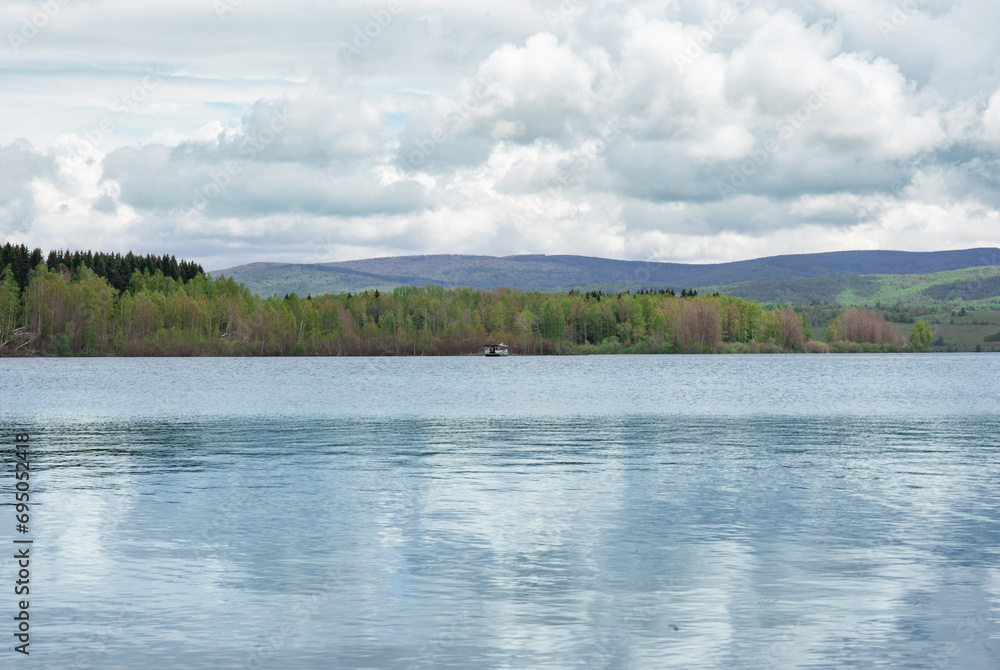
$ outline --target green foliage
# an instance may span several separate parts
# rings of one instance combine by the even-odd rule
[[[806,341],[813,340],[814,338],[814,333],[812,325],[812,317],[807,311],[799,314],[798,315]]]
[[[66,356],[70,355],[72,338],[70,332],[64,332],[56,339],[55,346],[56,353],[60,356]]]
[[[161,257],[151,255],[138,256],[130,252],[124,255],[87,251],[50,251],[45,261],[47,269],[55,271],[64,266],[74,278],[80,275],[82,269],[88,270],[97,276],[105,278],[111,286],[120,292],[124,291],[134,272],[154,274],[158,272],[169,278],[187,281],[204,274],[202,267],[196,263],[183,260],[179,261],[174,257],[166,254]],[[30,280],[30,274],[42,261],[42,253],[39,248],[29,252],[26,246],[7,243],[0,250],[0,268],[10,266],[19,290],[24,290]]]
[[[29,251],[25,245],[14,245],[7,243],[0,248],[0,268],[7,268],[6,272],[10,272],[19,290],[23,290],[27,285],[31,270],[42,261],[42,254],[40,249]]]
[[[598,291],[557,294],[508,290],[483,291],[464,288],[449,290],[436,286],[398,287],[391,292],[372,291],[300,298],[294,293],[262,300],[231,279],[196,276],[186,280],[159,272],[133,271],[122,293],[84,264],[73,274],[64,264],[55,269],[39,261],[22,292],[11,275],[0,280],[0,353],[57,353],[61,355],[333,355],[356,354],[451,354],[476,352],[484,341],[504,340],[515,353],[629,352],[642,353],[721,351],[739,342],[756,351],[803,351],[806,340],[802,319],[789,309],[765,311],[760,305],[724,295],[696,295],[692,289],[682,299],[669,290],[610,294]]]
[[[824,341],[831,344],[840,341],[840,336],[841,320],[839,317],[827,324],[824,336]]]
[[[1000,266],[985,266],[926,274],[886,275],[844,275],[764,281],[748,281],[731,284],[711,286],[707,289],[761,303],[770,304],[825,301],[842,307],[887,305],[895,303],[901,308],[946,303],[1000,304]]]
[[[62,263],[55,270],[41,260],[28,274],[28,284],[19,291],[12,267],[0,277],[0,350],[1,354],[120,355],[310,355],[455,354],[480,352],[483,342],[504,340],[515,354],[578,353],[761,352],[852,350],[901,350],[906,336],[888,324],[879,311],[841,310],[821,304],[769,309],[742,298],[684,289],[679,296],[668,290],[613,293],[572,291],[561,294],[509,290],[447,289],[434,285],[301,297],[293,292],[261,300],[231,278],[171,277],[160,271],[132,271],[122,292],[82,262],[74,273]],[[899,307],[882,307],[899,324],[917,313]],[[922,318],[914,327],[913,346],[927,341]],[[813,327],[826,326],[826,344],[811,342]]]
[[[918,351],[924,351],[929,347],[933,337],[931,328],[924,319],[919,319],[914,325],[913,329],[910,336],[910,342],[914,349]]]
[[[1000,342],[1000,332],[984,337],[983,342]]]
[[[13,340],[21,315],[21,304],[19,291],[11,265],[7,265],[0,275],[0,350]]]

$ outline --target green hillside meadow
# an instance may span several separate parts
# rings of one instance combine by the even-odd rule
[[[747,282],[698,288],[703,292],[717,292],[766,304],[792,304],[800,302],[826,301],[841,306],[873,306],[899,303],[905,306],[954,305],[979,308],[1000,307],[1000,266],[986,266],[966,269],[916,275],[884,275],[836,276],[774,281]]]

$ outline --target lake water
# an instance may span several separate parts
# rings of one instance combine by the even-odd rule
[[[0,359],[0,433],[4,441],[1,540],[13,548],[13,433],[31,433],[31,656],[13,653],[15,564],[8,549],[0,578],[0,666],[26,668],[976,668],[1000,669],[1000,355],[897,355],[194,359]]]

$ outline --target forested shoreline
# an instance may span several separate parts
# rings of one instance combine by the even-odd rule
[[[555,294],[504,289],[489,291],[431,286],[335,295],[259,299],[230,278],[207,278],[197,265],[169,258],[75,254],[49,254],[50,266],[36,249],[36,265],[20,275],[9,263],[0,275],[0,355],[124,356],[267,355],[440,355],[481,354],[484,342],[505,341],[515,354],[902,351],[913,347],[879,313],[850,309],[827,328],[828,343],[815,341],[809,324],[790,308],[769,309],[740,298],[664,290],[614,294],[596,292]],[[134,266],[127,282],[122,282],[119,269],[130,262]],[[101,277],[100,270],[119,274]]]
[[[167,277],[184,281],[205,273],[200,264],[183,260],[179,261],[172,255],[156,256],[152,255],[138,256],[130,252],[126,254],[54,250],[44,257],[44,263],[52,271],[62,266],[75,275],[82,266],[90,269],[95,275],[105,278],[112,287],[122,293],[127,287],[135,271],[152,274],[158,271]],[[21,291],[27,287],[32,272],[43,260],[43,255],[40,249],[29,250],[25,245],[13,245],[8,243],[0,247],[0,270],[10,273]]]

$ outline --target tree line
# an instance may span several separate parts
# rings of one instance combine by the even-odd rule
[[[108,255],[93,254],[73,267],[62,261],[54,268],[40,258],[21,287],[12,263],[0,273],[0,355],[390,355],[482,353],[482,344],[504,340],[515,354],[593,353],[754,352],[853,350],[842,345],[847,336],[866,343],[864,350],[898,351],[907,347],[902,335],[877,314],[860,310],[844,315],[827,343],[813,341],[812,329],[790,308],[766,309],[757,303],[718,294],[699,296],[695,291],[646,291],[612,294],[599,292],[555,294],[504,289],[485,291],[465,288],[399,287],[390,292],[259,298],[230,278],[210,278],[199,272],[187,277],[194,265],[169,261],[169,269],[134,268],[123,288],[95,269],[101,256],[105,273],[109,270]]]
[[[103,277],[120,293],[125,291],[134,272],[154,274],[158,271],[167,277],[187,281],[205,272],[200,264],[184,260],[178,261],[175,256],[165,254],[161,257],[152,255],[140,256],[129,252],[125,254],[82,251],[50,251],[44,261],[48,270],[55,270],[62,266],[66,267],[71,273],[76,274],[80,267],[86,267],[99,277]],[[40,249],[29,250],[25,245],[13,245],[8,242],[0,250],[0,269],[9,267],[18,288],[23,291],[28,285],[31,270],[37,267],[43,257]]]

